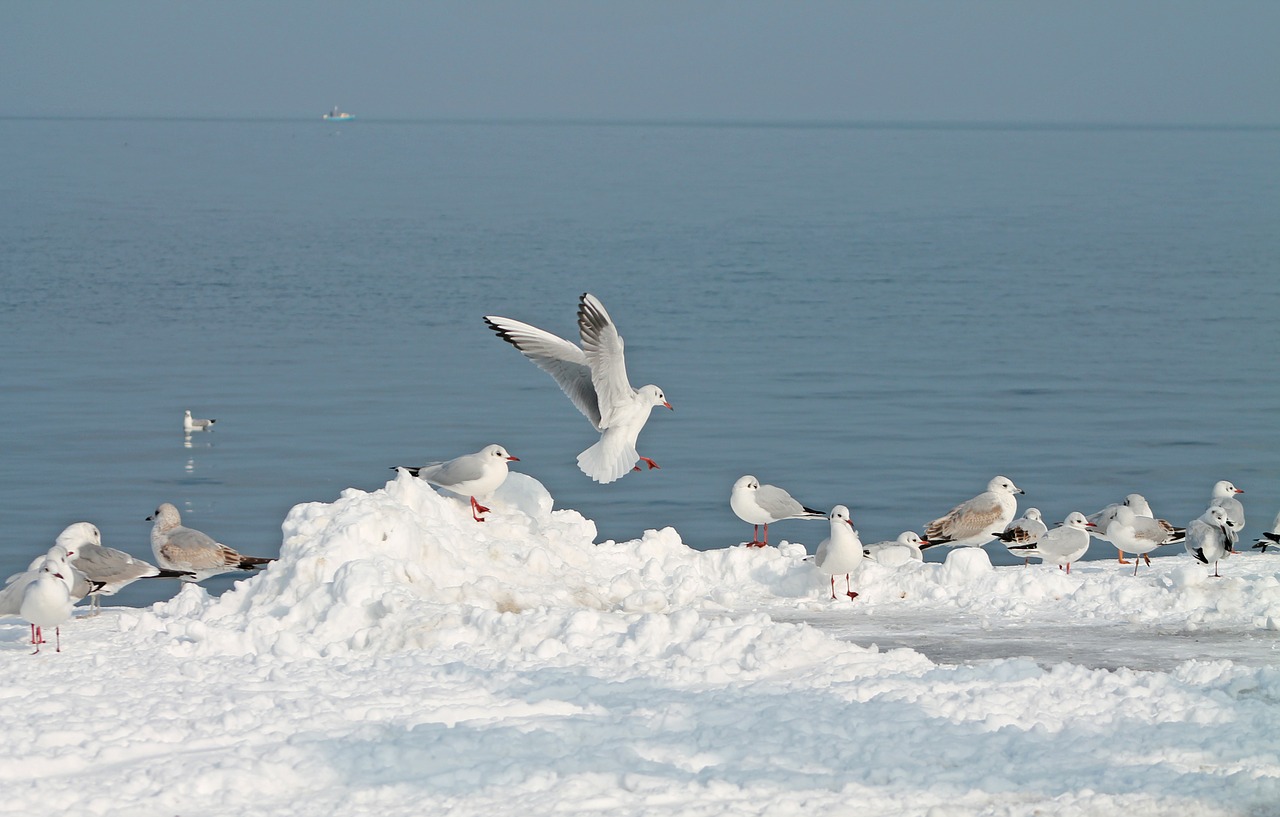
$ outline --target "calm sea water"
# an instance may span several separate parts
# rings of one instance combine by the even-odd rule
[[[1280,509],[1280,400],[1275,361],[1280,348],[1280,130],[927,128],[261,121],[136,121],[0,119],[0,330],[5,347],[0,405],[0,573],[20,569],[70,521],[94,520],[108,544],[149,558],[147,515],[162,501],[175,502],[187,522],[250,554],[275,554],[285,513],[297,502],[332,501],[344,488],[377,489],[392,475],[387,467],[452,457],[500,441],[558,500],[597,521],[601,538],[625,539],[670,524],[695,548],[727,547],[751,533],[728,509],[729,486],[744,472],[785,487],[810,506],[850,505],[865,542],[894,537],[980,491],[996,472],[1013,478],[1052,521],[1142,491],[1160,515],[1182,524],[1202,512],[1213,481],[1228,477],[1244,488],[1252,535]],[[632,382],[660,384],[677,411],[654,413],[639,448],[663,466],[602,487],[580,475],[573,459],[595,436],[549,378],[486,330],[481,315],[500,313],[573,337],[576,299],[583,290],[600,295],[626,337]],[[826,533],[822,522],[783,522],[771,533],[814,546]],[[219,419],[215,432],[183,440],[182,409]],[[118,601],[138,605],[172,594],[173,584],[128,589]]]

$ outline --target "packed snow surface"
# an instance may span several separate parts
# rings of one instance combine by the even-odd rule
[[[852,577],[859,599],[831,601],[828,581],[806,557],[825,530],[807,545],[696,551],[668,527],[631,542],[595,544],[595,525],[573,510],[557,510],[539,482],[514,472],[490,503],[488,522],[474,522],[468,506],[401,472],[382,489],[294,507],[285,521],[279,561],[215,599],[195,584],[147,610],[116,608],[63,626],[63,651],[29,655],[26,624],[10,618],[1,626],[0,813],[146,815],[629,815],[896,815],[1271,815],[1280,813],[1280,674],[1273,660],[1280,617],[1280,554],[1241,553],[1222,562],[1220,579],[1179,551],[1139,569],[1099,561],[1075,565],[1071,576],[1048,566],[994,568],[980,549],[957,549],[944,563],[864,564]]]

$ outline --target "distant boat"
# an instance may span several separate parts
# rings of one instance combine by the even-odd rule
[[[335,106],[331,111],[323,115],[323,119],[328,120],[349,120],[355,118],[352,114],[340,111],[339,107]]]

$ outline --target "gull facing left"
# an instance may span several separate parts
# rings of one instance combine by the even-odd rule
[[[193,418],[192,414],[190,410],[185,410],[184,415],[183,424],[184,432],[189,434],[195,431],[202,431],[211,430],[212,425],[216,423],[216,419]]]
[[[745,522],[753,525],[753,540],[746,545],[763,547],[768,545],[768,525],[786,519],[827,519],[827,514],[804,506],[783,489],[767,484],[762,484],[753,475],[744,475],[734,483],[729,503],[735,514]],[[759,539],[759,525],[764,525],[764,540]]]
[[[486,324],[541,369],[551,375],[571,401],[601,433],[601,439],[576,457],[580,469],[596,482],[609,483],[638,468],[637,462],[643,460],[652,469],[659,467],[653,460],[642,456],[636,450],[638,436],[654,407],[672,408],[659,387],[649,384],[635,390],[631,385],[626,372],[623,340],[601,302],[588,292],[580,296],[578,319],[581,347],[539,328],[508,318],[493,315],[483,316]]]
[[[231,571],[253,571],[275,559],[264,557],[245,556],[228,546],[220,543],[201,531],[183,526],[179,512],[172,503],[162,503],[147,520],[154,522],[151,534],[153,554],[161,568],[191,574],[182,578],[187,581],[197,581]]]

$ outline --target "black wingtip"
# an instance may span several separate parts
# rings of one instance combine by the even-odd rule
[[[160,569],[158,573],[153,576],[147,577],[145,578],[183,578],[194,577],[195,574],[189,571],[183,571],[167,569]]]
[[[823,518],[827,518],[829,515],[828,513],[818,510],[813,509],[805,506],[802,506],[803,511],[808,514]]]
[[[1198,560],[1207,565],[1208,561],[1203,552],[1203,548],[1196,548],[1191,551],[1193,556]]]

